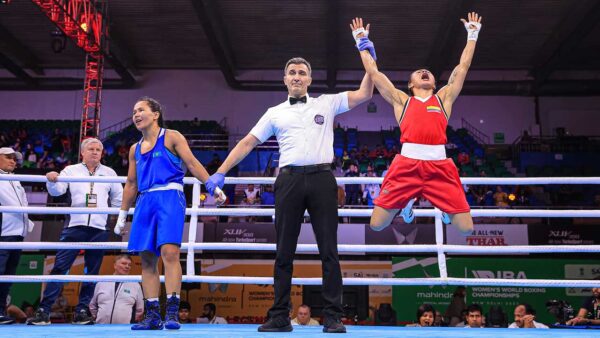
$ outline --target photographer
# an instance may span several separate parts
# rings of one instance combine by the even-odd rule
[[[576,317],[566,322],[567,325],[600,325],[600,288],[593,288],[591,297],[585,300]]]

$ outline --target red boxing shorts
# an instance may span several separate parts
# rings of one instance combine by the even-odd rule
[[[375,199],[374,204],[385,209],[403,209],[411,198],[423,197],[429,201],[436,207],[449,214],[455,214],[469,212],[470,208],[466,200],[464,190],[460,180],[456,166],[451,158],[440,160],[417,160],[400,155],[396,155],[384,179],[379,197]]]

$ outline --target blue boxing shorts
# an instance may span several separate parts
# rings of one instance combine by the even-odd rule
[[[159,190],[147,192],[140,194],[136,203],[128,246],[128,251],[135,252],[151,251],[160,257],[160,249],[162,245],[167,244],[181,245],[183,233],[185,216],[186,204],[185,197],[182,191],[174,189],[168,190]]]

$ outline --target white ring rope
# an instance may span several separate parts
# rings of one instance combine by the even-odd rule
[[[414,252],[437,253],[441,278],[343,278],[343,285],[429,285],[502,286],[535,287],[600,287],[600,281],[583,280],[507,279],[483,279],[447,277],[445,253],[515,254],[532,253],[600,253],[600,245],[523,246],[483,247],[460,245],[444,245],[440,211],[436,209],[415,209],[415,216],[434,216],[436,225],[436,245],[337,245],[340,252],[387,252],[391,253]],[[275,244],[251,243],[195,243],[195,230],[186,244],[182,242],[182,250],[188,249],[187,275],[183,276],[183,282],[246,284],[273,284],[273,277],[215,276],[196,276],[193,262],[194,250],[212,250],[275,251]],[[185,210],[186,214],[191,216],[190,231],[194,230],[199,216],[274,216],[274,208],[259,209],[245,208],[198,208],[200,193],[200,182],[194,178],[186,177],[184,183],[194,185],[193,196],[194,206]],[[476,209],[471,211],[473,217],[591,217],[600,218],[600,210],[571,210]],[[503,185],[566,184],[600,184],[600,177],[545,177],[541,178],[461,178],[462,184]],[[119,242],[3,242],[2,247],[6,249],[38,250],[43,249],[109,249],[126,250],[127,243]],[[104,281],[141,281],[141,276],[54,275],[30,276],[2,275],[0,282],[56,282],[79,281],[91,282]],[[0,206],[0,213],[54,214],[118,214],[119,208],[37,207],[24,207]],[[60,182],[82,182],[125,183],[125,177],[59,177]],[[234,178],[230,177],[225,180],[225,184],[273,184],[276,179],[272,177],[252,177]],[[46,176],[26,175],[0,175],[0,180],[13,180],[46,183]],[[339,184],[351,184],[382,183],[382,178],[353,177],[355,178],[336,178]],[[373,209],[339,209],[338,214],[342,217],[370,217]],[[293,278],[292,283],[298,285],[321,285],[321,278]],[[299,244],[296,252],[318,252],[317,246],[310,244]],[[128,213],[133,214],[134,209],[130,209]]]
[[[546,245],[528,246],[524,245],[504,246],[486,246],[418,244],[414,245],[372,245],[338,244],[338,252],[378,253],[436,253],[440,247],[446,253],[465,254],[469,253],[490,254],[512,254],[535,253],[600,253],[600,245]],[[94,249],[113,250],[127,250],[127,242],[2,242],[2,249],[12,250],[17,249],[29,251],[69,249],[78,250]],[[276,245],[269,243],[235,243],[205,242],[203,243],[182,243],[181,249],[186,250],[190,248],[194,250],[230,251],[276,251]],[[318,252],[317,244],[298,244],[296,252]]]
[[[505,178],[483,177],[464,177],[460,179],[463,184],[482,185],[537,185],[560,184],[600,184],[600,177],[513,177]],[[126,178],[122,176],[99,177],[97,176],[89,177],[58,176],[58,182],[84,182],[117,183],[125,183]],[[225,184],[274,184],[276,177],[226,177]],[[382,184],[383,178],[381,177],[336,177],[338,184]],[[47,183],[46,177],[42,175],[0,175],[0,181],[11,181],[36,182]],[[184,184],[194,184],[199,182],[196,178],[190,177],[184,177]]]
[[[492,279],[458,278],[448,277],[450,278],[343,278],[343,285],[372,285],[395,286],[405,286],[424,285],[428,286],[441,285],[486,286],[544,287],[578,287],[589,288],[600,287],[600,280],[559,280],[537,279]],[[30,283],[51,282],[140,282],[142,276],[94,275],[54,275],[32,276],[8,275],[0,275],[0,282],[26,282]],[[220,276],[182,276],[182,282],[199,283],[253,284],[273,284],[273,277]],[[321,285],[322,278],[292,278],[292,285]],[[165,277],[161,276],[161,280],[163,283]]]
[[[473,209],[470,214],[474,217],[533,217],[556,218],[578,217],[583,218],[600,218],[600,210],[555,210],[533,209]],[[107,214],[118,215],[120,208],[96,208],[74,207],[32,207],[10,206],[0,206],[0,212],[5,213],[52,214]],[[186,208],[186,215],[211,216],[271,216],[275,215],[274,208],[200,208],[198,209]],[[341,217],[370,217],[372,213],[373,209],[338,209],[338,215]],[[435,217],[435,212],[433,208],[426,209],[415,209],[414,214],[418,217]],[[129,214],[133,214],[134,209],[130,208]],[[309,216],[308,212],[305,212],[305,216]]]

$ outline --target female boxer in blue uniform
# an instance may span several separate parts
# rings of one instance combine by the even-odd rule
[[[132,330],[151,330],[162,329],[163,325],[168,329],[179,329],[178,315],[182,273],[180,261],[180,248],[184,225],[186,202],[183,191],[183,179],[186,168],[200,181],[205,182],[209,176],[206,170],[193,155],[184,136],[177,131],[162,128],[163,120],[163,111],[160,103],[150,97],[143,97],[135,103],[132,120],[136,128],[142,132],[142,139],[130,147],[128,176],[124,190],[121,209],[115,230],[116,234],[122,234],[128,210],[138,193],[128,246],[128,251],[140,253],[142,260],[142,284],[146,305],[146,314],[142,322],[132,326]],[[168,297],[165,321],[162,321],[158,299],[160,290],[158,260],[161,255],[165,270],[165,285]]]

